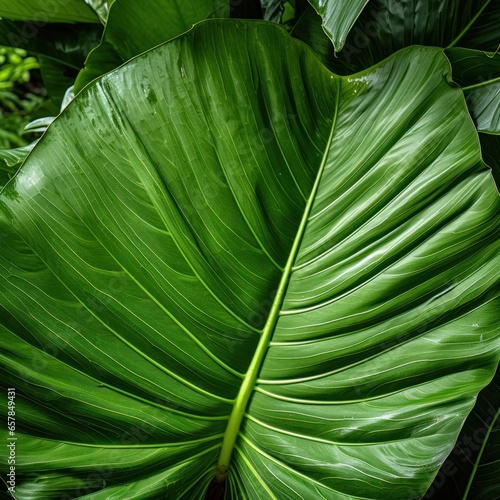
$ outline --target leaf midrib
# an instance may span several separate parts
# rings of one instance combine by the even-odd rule
[[[462,88],[463,91],[466,91],[490,85],[497,83],[500,83],[500,77],[496,77],[479,83],[470,85],[463,87]]]
[[[328,155],[336,127],[339,105],[341,79],[337,78],[336,83],[337,87],[336,100],[334,107],[334,114],[329,137],[325,147],[323,157],[315,181],[308,199],[293,243],[280,282],[254,355],[241,385],[228,421],[222,444],[216,471],[216,480],[220,483],[224,482],[230,465],[231,457],[244,415],[255,386],[278,320],[290,279],[307,226],[323,173],[327,163]]]

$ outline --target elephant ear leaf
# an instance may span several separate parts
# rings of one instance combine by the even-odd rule
[[[477,394],[495,372],[500,351],[499,318],[499,197],[488,168],[482,163],[477,135],[458,87],[450,84],[449,65],[441,50],[421,47],[405,49],[371,69],[346,78],[330,73],[308,48],[275,23],[213,20],[200,23],[188,33],[145,53],[87,86],[58,116],[0,195],[0,282],[1,380],[18,389],[17,410],[23,421],[18,433],[19,498],[46,499],[89,495],[93,500],[128,498],[204,498],[206,493],[236,498],[328,498],[405,499],[422,497],[449,452]]]

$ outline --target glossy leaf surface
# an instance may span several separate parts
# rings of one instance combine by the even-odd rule
[[[185,35],[140,56],[85,88],[53,123],[0,197],[0,228],[3,244],[0,260],[1,379],[18,388],[18,409],[24,424],[18,433],[20,497],[47,499],[78,493],[93,498],[203,498],[215,475],[224,478],[226,498],[417,498],[423,494],[450,450],[476,395],[496,370],[500,350],[499,317],[499,196],[490,174],[481,161],[476,132],[458,88],[450,84],[449,64],[440,50],[420,47],[402,51],[369,71],[345,79],[330,73],[304,45],[272,23],[224,21],[204,22]]]
[[[347,36],[353,25],[365,6],[367,5],[369,0],[309,0],[309,2],[323,19],[323,26],[325,31],[331,39],[336,51],[342,50]]]

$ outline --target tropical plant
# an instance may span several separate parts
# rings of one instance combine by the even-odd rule
[[[28,55],[23,49],[0,46],[0,149],[24,146],[30,141],[25,136],[24,128],[31,121],[31,117],[37,115],[41,110],[44,100],[43,96],[29,91],[25,88],[31,84],[33,70],[37,70],[39,66],[38,61],[33,57]],[[35,88],[31,90],[39,90]]]
[[[252,499],[414,499],[447,493],[493,499],[498,491],[498,380],[492,381],[500,356],[499,196],[485,152],[498,159],[492,141],[500,131],[495,75],[473,84],[475,75],[494,75],[498,56],[487,46],[487,60],[480,46],[444,47],[412,45],[389,54],[390,36],[373,37],[372,58],[366,66],[330,72],[342,64],[342,46],[356,28],[364,2],[312,2],[322,19],[303,2],[262,2],[258,9],[244,8],[276,21],[286,12],[286,27],[267,20],[231,20],[237,9],[202,8],[197,15],[205,19],[189,30],[188,6],[164,0],[180,27],[161,37],[157,12],[141,6],[141,24],[131,25],[134,2],[116,0],[112,5],[74,0],[64,5],[55,22],[78,21],[84,3],[98,7],[105,24],[101,42],[87,57],[87,67],[76,77],[76,96],[54,120],[33,149],[16,157],[22,166],[0,193],[0,314],[2,387],[16,389],[16,454],[13,496],[19,499],[245,498]],[[486,1],[476,13],[471,2],[454,2],[466,13],[449,21],[464,41],[489,6]],[[466,468],[450,465],[453,449],[477,430],[481,418],[486,426]],[[396,35],[411,24],[409,1],[404,20],[383,17]],[[487,148],[479,141],[478,130],[487,137]],[[333,40],[336,57],[320,23]],[[458,470],[467,481],[455,483]],[[141,31],[151,35],[143,45]]]

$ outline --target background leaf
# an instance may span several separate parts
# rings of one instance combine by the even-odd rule
[[[229,17],[236,19],[263,19],[263,5],[261,0],[253,0],[239,1],[237,0],[233,2],[229,2]]]
[[[484,160],[487,165],[491,167],[494,179],[495,179],[497,187],[500,191],[500,136],[496,135],[484,134],[479,134],[482,152]]]
[[[474,467],[467,486],[465,498],[475,499],[488,498],[496,498],[500,496],[500,486],[497,479],[500,471],[500,464],[498,458],[500,455],[500,373],[497,369],[497,373],[493,381],[485,390],[480,393],[477,404],[471,417],[466,424],[468,430],[473,424],[473,418],[477,422],[479,416],[479,422],[483,429],[487,432],[481,444],[481,447],[474,463]],[[478,430],[476,427],[473,436],[477,438]]]
[[[484,132],[479,134],[483,157],[486,163],[491,167],[497,186],[500,186],[500,58],[500,54],[460,48],[451,48],[446,50],[446,54],[452,64],[453,72],[453,79],[464,88],[464,93],[469,110],[479,132]]]
[[[500,12],[498,2],[486,0],[447,0],[443,2],[408,0],[371,0],[356,21],[346,38],[345,45],[341,51],[337,46],[338,58],[334,63],[337,72],[344,74],[353,73],[372,66],[402,48],[413,45],[421,45],[445,47],[452,45],[483,50],[495,51],[500,44],[497,20]],[[338,2],[325,2],[325,6],[336,5]],[[308,21],[313,22],[312,16]]]
[[[307,44],[314,52],[321,62],[329,69],[333,71],[337,70],[336,57],[335,52],[331,41],[321,27],[321,18],[314,9],[309,7],[303,13],[299,18],[291,31],[291,35]],[[342,65],[342,71],[338,74],[343,74],[345,70]]]
[[[107,19],[109,11],[109,8],[114,1],[115,0],[84,0],[97,14],[101,20],[102,24],[106,24]]]
[[[83,70],[78,77],[75,84],[75,93],[79,92],[87,83],[122,64],[126,61],[140,53],[172,38],[190,29],[192,25],[218,12],[224,12],[222,0],[200,0],[196,2],[180,2],[176,0],[146,0],[139,2],[132,0],[116,0],[110,8],[106,27],[100,44],[90,53]]]
[[[498,51],[500,46],[500,36],[498,28],[500,24],[500,3],[496,0],[491,0],[478,18],[457,42],[456,45],[473,49],[492,52]]]
[[[262,11],[263,13],[263,18],[270,21],[280,23],[281,19],[284,9],[284,0],[261,0]]]
[[[322,24],[325,31],[331,39],[337,52],[342,50],[348,34],[360,14],[368,3],[368,0],[310,0],[310,3],[323,20]]]
[[[74,84],[78,72],[83,68],[85,60],[88,54],[99,42],[102,32],[102,26],[95,24],[88,24],[80,23],[76,25],[64,23],[51,23],[40,26],[33,22],[27,22],[0,20],[0,44],[23,48],[38,55],[38,59],[40,63],[43,81],[48,93],[57,109],[61,106],[66,90]]]
[[[466,421],[454,449],[444,463],[424,498],[435,499],[463,498],[478,499],[491,499],[496,498],[500,495],[500,491],[497,479],[499,450],[500,442],[499,437],[500,428],[498,420],[498,413],[500,406],[500,375],[499,370],[489,385],[481,391],[473,410]]]
[[[15,173],[21,165],[25,158],[35,145],[36,141],[35,142],[22,147],[4,150],[0,150],[0,190]]]
[[[495,134],[500,134],[500,53],[488,53],[471,49],[451,48],[445,52],[452,65],[453,71],[453,79],[463,87],[468,106],[479,132]]]
[[[81,23],[99,23],[99,18],[92,8],[83,0],[31,0],[27,2],[23,0],[0,0],[0,17],[13,20],[30,21],[37,21],[43,24],[50,22]]]

